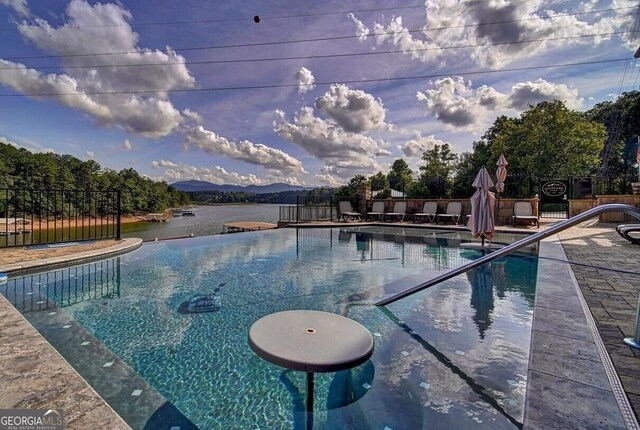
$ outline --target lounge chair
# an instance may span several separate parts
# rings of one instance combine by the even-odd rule
[[[429,201],[424,203],[422,212],[413,214],[413,222],[417,222],[421,220],[425,220],[431,223],[433,223],[437,214],[437,202],[433,201]]]
[[[348,201],[339,201],[339,210],[340,214],[339,215],[338,220],[342,219],[343,221],[347,222],[350,220],[361,220],[361,214],[357,212],[353,211],[352,204]]]
[[[512,225],[514,228],[519,220],[525,220],[531,222],[539,229],[539,220],[537,216],[533,215],[533,208],[530,201],[518,201],[514,203],[512,221]]]
[[[633,244],[640,244],[640,237],[634,237],[629,234],[632,233],[640,233],[640,224],[624,224],[616,226],[616,230],[621,236],[629,241]]]
[[[462,203],[458,201],[450,201],[447,205],[446,212],[441,214],[437,214],[435,218],[436,225],[441,218],[449,219],[459,225],[462,214]]]
[[[384,206],[386,204],[382,201],[377,201],[373,203],[373,204],[371,212],[367,212],[365,215],[365,220],[367,220],[371,218],[376,218],[381,221],[384,215]]]
[[[407,201],[398,201],[394,203],[393,211],[384,214],[384,220],[391,220],[396,219],[400,222],[403,222],[406,211],[407,205]]]

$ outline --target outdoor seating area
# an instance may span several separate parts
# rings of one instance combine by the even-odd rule
[[[392,222],[422,224],[457,225],[466,224],[472,211],[471,199],[434,199],[430,200],[418,199],[387,199],[383,200],[368,200],[358,206],[347,200],[340,200],[337,204],[337,222]],[[495,226],[504,226],[539,227],[538,204],[538,199],[517,199],[503,198],[495,202]]]
[[[433,223],[437,214],[437,202],[433,201],[428,201],[423,204],[422,212],[413,214],[413,223],[422,222],[428,222]]]
[[[640,224],[621,224],[616,227],[616,231],[619,235],[627,240],[633,244],[640,244]],[[631,233],[636,233],[638,236],[632,236]]]
[[[346,222],[350,220],[361,220],[362,218],[360,213],[354,211],[350,202],[348,201],[339,201],[339,220],[341,219]]]
[[[460,220],[462,216],[462,203],[458,201],[452,201],[447,204],[446,212],[441,214],[436,214],[435,220],[436,224],[442,219],[445,223],[447,219],[456,224],[456,225],[460,223]]]
[[[519,201],[514,204],[512,220],[512,226],[515,227],[518,222],[522,220],[532,223],[539,229],[539,221],[538,217],[533,215],[533,209],[529,201]]]

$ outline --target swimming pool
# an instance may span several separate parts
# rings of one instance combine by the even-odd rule
[[[372,360],[351,371],[316,375],[315,429],[328,429],[517,428],[522,421],[537,262],[530,254],[505,258],[404,299],[383,309],[371,305],[375,300],[481,256],[478,252],[458,248],[461,241],[471,240],[466,232],[356,226],[346,229],[289,229],[151,243],[123,256],[81,266],[9,280],[0,290],[131,426],[137,428],[171,427],[211,429],[298,429],[304,427],[305,375],[269,364],[252,353],[247,344],[247,330],[259,317],[282,310],[312,309],[344,314],[366,326],[374,335],[376,347]],[[184,313],[189,300],[202,295],[216,296],[219,309],[204,313]],[[496,241],[511,242],[513,237],[497,235]]]

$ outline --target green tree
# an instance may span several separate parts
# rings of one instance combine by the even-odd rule
[[[508,157],[510,170],[529,173],[538,176],[552,176],[589,175],[600,165],[600,156],[606,135],[605,127],[601,124],[587,119],[581,113],[568,109],[562,101],[542,102],[526,111],[518,118],[500,117],[483,136],[479,146],[484,151],[483,155],[488,166],[493,166],[502,152]]]
[[[396,190],[405,192],[410,186],[413,181],[412,177],[413,173],[404,159],[396,159],[391,166],[390,170],[387,176],[389,187]]]
[[[614,102],[608,101],[597,104],[584,114],[586,119],[598,122],[604,125],[607,131],[607,137],[601,155],[601,161],[598,171],[602,176],[626,174],[635,174],[636,170],[634,166],[636,162],[637,139],[640,134],[640,91],[625,92]]]
[[[373,191],[382,190],[386,188],[389,188],[389,182],[386,175],[381,172],[379,172],[369,178],[370,184],[371,184],[371,188]]]
[[[457,159],[457,155],[451,151],[449,144],[445,143],[441,145],[434,145],[434,147],[423,154],[422,159],[423,163],[420,167],[420,182],[422,183],[424,191],[428,197],[444,197],[449,189]]]

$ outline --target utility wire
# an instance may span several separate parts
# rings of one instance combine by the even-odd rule
[[[265,16],[259,15],[261,21],[312,17],[338,15],[353,13],[382,12],[396,10],[421,9],[425,9],[425,4],[411,5],[378,8],[362,9],[357,9],[328,12],[321,12],[302,14],[275,16]],[[137,26],[176,25],[204,24],[213,23],[246,22],[253,21],[253,16],[238,18],[207,19],[187,20],[139,22],[132,23]],[[72,26],[66,26],[65,28],[73,29],[94,28],[104,28],[130,26],[131,22],[121,24],[84,25]],[[452,1],[447,4],[455,5],[479,3],[485,2],[487,0],[469,0],[467,1]],[[0,31],[5,30],[11,30],[15,27],[0,27]],[[592,11],[581,13],[596,13]],[[624,9],[623,7],[610,10]],[[443,7],[443,4],[438,5]]]
[[[533,70],[561,67],[567,67],[611,63],[626,61],[631,60],[628,58],[619,58],[615,59],[599,60],[592,61],[523,67],[495,70],[461,71],[452,71],[445,73],[399,77],[349,80],[336,80],[320,82],[315,82],[316,85],[330,85],[337,82],[347,84],[362,83],[404,81],[411,80],[429,79],[445,77],[452,75],[464,76],[497,73]],[[38,93],[0,94],[0,97],[49,97],[72,96],[99,95],[133,94],[172,93],[214,92],[223,91],[266,89],[299,87],[299,84],[281,84],[226,87],[195,88],[160,90],[149,90],[107,91],[103,92],[99,91],[94,91],[75,93]]]
[[[351,13],[382,12],[393,10],[424,9],[426,5],[423,4],[419,5],[413,5],[368,9],[351,10],[328,12],[321,12],[304,14],[275,16],[264,16],[260,15],[260,20],[273,20],[299,18],[336,15],[341,15]],[[133,23],[137,26],[174,25],[213,23],[246,22],[253,21],[253,15],[240,18],[206,19],[166,21],[157,21]],[[86,25],[78,26],[66,26],[65,28],[75,29],[90,28],[104,28],[130,26],[130,22],[123,24]],[[469,0],[471,1],[451,2],[457,4],[478,3],[485,0]],[[0,30],[10,30],[14,27],[0,27]]]
[[[132,67],[149,67],[162,66],[220,64],[243,63],[277,61],[283,61],[307,59],[319,59],[349,57],[367,56],[430,51],[438,50],[459,49],[489,46],[511,45],[582,38],[608,36],[631,33],[630,31],[614,32],[593,34],[524,40],[503,42],[445,46],[424,48],[405,50],[397,50],[377,51],[350,53],[326,54],[303,56],[277,57],[258,58],[227,60],[205,60],[184,62],[186,61],[155,63],[110,64],[43,66],[30,66],[41,70],[52,69],[115,68]],[[18,70],[24,68],[20,66],[13,66],[9,67],[0,67],[0,70]]]
[[[535,20],[547,20],[562,17],[583,15],[629,9],[640,8],[640,6],[630,6],[632,7],[611,8],[585,12],[580,12],[550,16],[524,18],[520,19],[467,24],[452,26],[447,26],[406,30],[406,33],[424,33],[432,31],[441,31],[460,28],[466,28],[514,23]],[[173,48],[176,52],[208,50],[268,46],[303,43],[342,40],[353,39],[363,37],[356,35],[351,35],[347,36],[338,36],[281,41],[262,42],[191,47]],[[47,58],[67,58],[91,56],[103,56],[116,55],[139,54],[141,50],[101,52],[71,54],[51,55],[0,57],[6,60],[40,59]],[[393,35],[397,32],[390,31],[386,32],[370,33],[364,37],[371,37]]]

